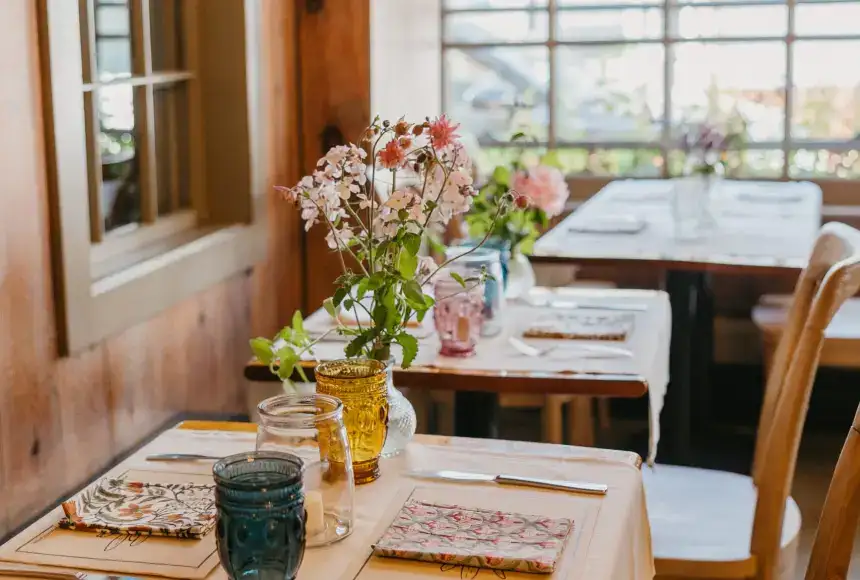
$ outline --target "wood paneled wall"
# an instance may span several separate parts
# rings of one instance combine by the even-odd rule
[[[0,498],[0,537],[81,483],[178,412],[241,412],[244,400],[241,370],[248,356],[247,338],[254,333],[270,334],[298,307],[301,291],[299,250],[301,235],[295,211],[272,196],[268,216],[268,261],[251,272],[236,277],[71,359],[57,357],[54,306],[51,290],[47,192],[35,0],[3,0],[0,4],[0,176]],[[295,84],[295,13],[291,2],[263,0],[267,54],[265,95],[268,112],[269,183],[288,183],[298,178]]]

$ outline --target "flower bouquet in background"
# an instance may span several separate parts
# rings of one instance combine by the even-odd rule
[[[728,150],[736,147],[741,140],[741,134],[721,130],[712,125],[706,123],[688,127],[683,131],[680,146],[686,156],[686,160],[683,178],[675,180],[674,187],[673,213],[676,237],[680,239],[696,239],[708,233],[714,227],[714,219],[710,210],[711,198],[725,172]]]
[[[363,357],[389,365],[394,343],[402,349],[401,367],[409,368],[418,353],[418,341],[406,328],[411,319],[421,322],[434,304],[434,298],[425,291],[448,262],[439,265],[420,253],[424,242],[454,216],[469,211],[478,192],[473,188],[471,163],[456,133],[458,127],[445,116],[413,124],[402,118],[395,122],[375,118],[362,136],[363,148],[352,144],[334,147],[318,163],[315,171],[291,188],[277,188],[286,200],[299,206],[307,230],[317,223],[328,230],[325,241],[340,256],[342,273],[336,281],[333,295],[323,305],[336,323],[333,331],[349,339],[344,352],[346,358]],[[250,340],[253,353],[283,379],[288,379],[294,371],[302,372],[299,362],[321,338],[312,339],[304,329],[302,316],[296,312],[291,325],[284,328],[272,339],[258,338]],[[494,210],[496,219],[503,217],[511,202],[502,195]],[[481,274],[471,277],[454,277],[463,288],[483,282]],[[343,325],[339,314],[347,310],[356,324]],[[390,395],[406,401],[392,386]],[[412,434],[415,428],[414,412],[411,408]],[[376,186],[384,182],[385,196]],[[395,420],[393,408],[389,420]]]
[[[527,161],[522,150],[510,164],[497,166],[481,189],[465,219],[471,239],[481,239],[489,235],[494,247],[510,248],[511,256],[509,271],[509,296],[516,295],[534,284],[534,274],[526,257],[532,250],[534,243],[552,219],[562,213],[569,195],[569,189],[560,163],[554,152],[547,153],[535,163]],[[514,207],[509,211],[500,214],[498,207],[512,194]],[[518,134],[513,137],[513,142],[523,139],[524,135]]]
[[[682,134],[680,142],[680,148],[686,155],[685,175],[702,175],[707,176],[714,175],[723,176],[727,160],[727,151],[742,142],[742,134],[720,130],[711,124],[703,123],[703,124],[686,127]]]

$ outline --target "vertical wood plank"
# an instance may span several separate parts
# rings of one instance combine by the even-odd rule
[[[104,232],[104,223],[101,200],[102,188],[102,163],[100,147],[98,140],[100,132],[100,121],[98,117],[98,95],[96,91],[90,91],[84,94],[84,98],[86,133],[86,142],[88,165],[88,197],[90,237],[92,243],[98,243],[103,240]]]
[[[202,145],[204,138],[204,125],[202,116],[201,95],[199,40],[199,21],[198,16],[200,9],[199,0],[184,0],[181,5],[182,13],[181,19],[185,24],[183,39],[183,52],[186,68],[195,75],[187,84],[188,124],[190,152],[189,165],[191,206],[197,212],[198,220],[203,224],[209,220],[209,210],[206,198],[206,176],[204,151]]]
[[[341,0],[337,2],[325,2],[321,11],[310,14],[305,11],[303,2],[299,2],[299,53],[301,89],[302,174],[310,173],[324,152],[323,132],[327,126],[337,127],[347,141],[356,142],[371,120],[370,78],[370,0]],[[318,308],[334,291],[333,281],[341,272],[339,258],[328,247],[324,240],[326,231],[319,225],[305,235],[305,278],[307,283],[305,307],[308,311]]]
[[[153,85],[149,84],[135,88],[135,123],[136,145],[140,172],[141,214],[143,223],[154,223],[158,216],[158,198],[157,194],[158,182],[155,125],[155,101]],[[152,74],[152,54],[150,12],[150,0],[132,0],[131,9],[132,43],[132,60],[133,76],[148,76]]]

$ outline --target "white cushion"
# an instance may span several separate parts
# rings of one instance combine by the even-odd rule
[[[780,329],[785,325],[790,304],[791,296],[781,295],[766,295],[761,297],[758,305],[753,309],[752,318],[756,325],[760,328],[771,330]],[[850,298],[837,312],[827,329],[825,335],[827,339],[849,339],[860,340],[860,298]]]
[[[750,554],[750,546],[757,491],[750,477],[721,471],[663,465],[658,465],[651,469],[643,466],[643,474],[648,512],[652,535],[652,544],[658,575],[672,575],[689,570],[689,564],[694,563],[702,567],[701,574],[696,573],[694,577],[711,577],[715,574],[725,577],[741,577],[755,574],[755,564]],[[801,519],[799,510],[793,498],[787,500],[781,545],[783,549],[799,535]]]

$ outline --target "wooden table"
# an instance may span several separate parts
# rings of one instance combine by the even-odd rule
[[[816,185],[805,182],[774,183],[726,180],[712,201],[711,212],[714,218],[709,233],[698,240],[680,241],[674,236],[672,180],[623,180],[610,183],[575,212],[537,241],[531,260],[536,263],[596,264],[620,266],[643,265],[666,270],[665,287],[670,296],[672,311],[671,389],[668,394],[667,412],[671,417],[673,459],[679,463],[691,463],[690,437],[694,406],[701,414],[707,405],[707,377],[711,359],[713,318],[710,274],[756,275],[798,271],[804,267],[821,223],[821,191]],[[596,223],[611,216],[633,216],[641,219],[646,227],[635,233],[585,233],[576,230],[585,225]],[[695,394],[692,389],[693,381],[701,387]]]
[[[503,315],[504,325],[500,335],[479,340],[476,356],[470,359],[454,359],[437,355],[440,343],[432,329],[432,315],[425,319],[425,326],[412,332],[423,335],[418,357],[410,369],[395,368],[395,384],[402,387],[455,391],[455,433],[460,436],[497,438],[498,394],[503,393],[532,393],[636,398],[646,394],[651,383],[660,393],[665,388],[670,322],[668,297],[664,292],[645,290],[568,289],[566,299],[594,306],[607,305],[622,307],[627,304],[637,307],[644,306],[645,310],[624,313],[634,318],[633,329],[626,342],[600,342],[628,349],[633,353],[629,359],[566,360],[560,365],[549,359],[529,359],[508,344],[509,336],[519,335],[527,320],[554,312],[550,309],[509,303]],[[344,342],[328,341],[319,344],[315,350],[320,360],[342,358]],[[266,367],[252,361],[246,368],[245,375],[252,380],[277,380]],[[307,319],[305,328],[323,331],[331,326],[328,315],[320,310]],[[573,347],[595,341],[567,341]],[[580,312],[605,313],[609,311],[597,309]]]
[[[375,482],[355,488],[355,529],[348,538],[329,547],[307,549],[297,580],[383,580],[407,577],[419,579],[473,577],[477,570],[442,570],[436,565],[370,557],[369,545],[380,535],[406,497],[434,497],[462,505],[574,519],[574,536],[568,539],[560,566],[564,573],[547,576],[547,580],[650,580],[654,573],[650,534],[638,455],[629,452],[507,441],[496,441],[418,435],[401,456],[381,461],[382,477]],[[167,431],[106,473],[113,476],[128,472],[149,482],[173,481],[178,477],[199,477],[211,474],[211,461],[168,463],[146,461],[147,454],[168,452],[225,455],[254,450],[256,426],[252,424],[189,421]],[[456,469],[605,483],[610,489],[603,497],[487,484],[450,483],[408,477],[407,472],[416,469]],[[58,537],[44,543],[45,533],[62,514],[58,506],[0,548],[0,560],[12,560],[18,567],[26,563],[44,572],[43,555],[17,550],[38,534],[43,545],[58,541]],[[116,571],[115,562],[133,558],[138,564],[149,559],[147,544],[183,540],[151,538],[137,547],[121,547],[98,559],[108,571]],[[99,546],[112,541],[89,533],[90,553],[104,553]],[[86,559],[69,559],[60,565],[87,568]],[[218,565],[205,579],[225,580],[224,572]],[[86,532],[55,531],[50,534],[81,534]],[[125,572],[136,577],[144,575],[133,569]],[[481,572],[479,577],[495,577],[491,572]],[[36,552],[51,552],[45,546]],[[200,542],[215,542],[211,537]]]

